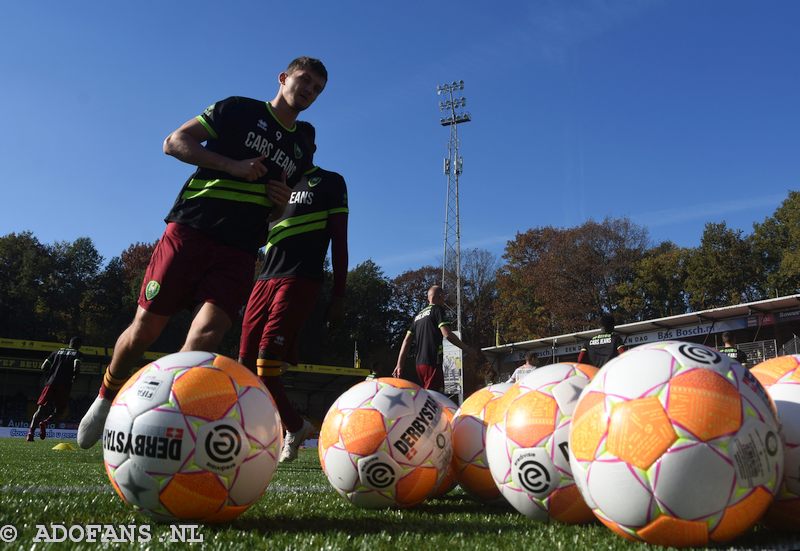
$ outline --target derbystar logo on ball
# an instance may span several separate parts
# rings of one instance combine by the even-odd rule
[[[420,438],[425,434],[431,431],[431,426],[436,424],[438,421],[437,417],[441,415],[441,410],[437,403],[433,397],[429,397],[418,415],[411,421],[410,425],[392,445],[409,459],[413,458],[417,452],[415,445]]]

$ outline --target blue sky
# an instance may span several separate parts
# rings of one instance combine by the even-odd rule
[[[516,233],[538,226],[572,227],[589,219],[626,216],[648,229],[654,244],[668,239],[684,246],[698,246],[705,222],[724,222],[749,234],[799,184],[800,130],[800,3],[788,1],[658,1],[404,2],[154,2],[70,2],[66,1],[6,2],[0,22],[0,96],[3,106],[0,147],[5,176],[0,212],[0,234],[30,230],[45,243],[89,236],[107,261],[135,242],[157,240],[164,228],[162,220],[192,168],[162,154],[162,138],[216,100],[237,94],[268,100],[275,95],[278,73],[298,54],[322,58],[331,74],[327,89],[302,117],[317,126],[317,164],[345,175],[349,187],[351,267],[371,257],[389,276],[440,260],[442,248],[446,182],[441,170],[449,133],[440,125],[436,84],[462,78],[472,122],[459,126],[465,167],[461,180],[462,248],[482,247],[499,255]]]

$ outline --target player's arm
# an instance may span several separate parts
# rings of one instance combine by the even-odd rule
[[[616,350],[617,354],[621,354],[625,352],[624,339],[620,336],[617,334],[615,335],[617,343]]]
[[[76,357],[73,364],[73,373],[72,382],[76,381],[80,373],[81,364],[81,360],[80,357]]]
[[[333,288],[331,301],[326,316],[328,324],[335,327],[343,318],[344,312],[344,300],[349,259],[348,248],[348,213],[339,213],[328,216],[328,227],[331,239],[331,254],[333,277]]]
[[[449,329],[449,324],[441,324],[439,328],[443,337],[449,341],[450,343],[464,351],[471,354],[477,354],[476,350],[471,347],[463,342],[454,332]]]
[[[163,146],[164,153],[192,165],[224,172],[247,181],[253,181],[265,175],[268,170],[262,161],[267,157],[262,156],[241,160],[235,160],[207,149],[202,144],[212,137],[209,129],[200,122],[197,118],[193,118],[168,135],[164,141]]]
[[[40,369],[46,373],[48,373],[52,367],[56,353],[51,353],[48,357],[42,364],[40,368]]]
[[[410,346],[412,335],[413,334],[408,330],[402,343],[395,368],[392,373],[393,377],[400,377],[402,373],[402,367],[404,363]]]

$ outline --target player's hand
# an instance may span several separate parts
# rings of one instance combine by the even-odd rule
[[[400,378],[402,370],[401,365],[397,364],[392,372],[392,377],[399,378]]]
[[[344,318],[344,298],[342,297],[333,296],[328,306],[326,313],[326,322],[329,329],[334,329],[340,325]]]
[[[232,161],[232,162],[227,171],[231,175],[245,180],[246,181],[254,181],[264,176],[267,172],[267,167],[262,163],[267,157],[263,155],[261,156],[247,159]]]
[[[266,185],[267,195],[268,197],[274,204],[284,206],[288,203],[292,189],[286,184],[286,174],[284,171],[282,174],[281,180],[269,180]]]

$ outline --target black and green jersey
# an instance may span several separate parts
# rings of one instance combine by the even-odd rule
[[[79,372],[82,355],[80,351],[67,347],[51,353],[44,363],[43,367],[46,371],[46,385],[52,385],[56,384],[65,385],[71,385],[73,379]]]
[[[312,142],[297,124],[290,128],[285,128],[276,117],[269,103],[242,97],[230,97],[208,107],[197,119],[211,135],[206,144],[207,149],[236,160],[265,156],[266,175],[254,182],[241,181],[224,172],[199,167],[184,185],[165,221],[184,224],[203,232],[221,243],[252,252],[264,245],[272,203],[267,196],[265,184],[268,180],[280,180],[284,171],[287,176],[287,183],[292,187],[311,166]]]
[[[624,346],[624,340],[618,333],[613,332],[609,333],[603,333],[596,335],[590,340],[588,344],[582,347],[582,351],[587,352],[587,358],[586,363],[599,368],[606,364],[609,360],[619,355],[619,349]]]
[[[416,315],[408,330],[413,335],[416,351],[415,365],[443,365],[443,337],[440,327],[452,324],[446,317],[445,309],[441,305],[430,304]]]
[[[328,217],[333,214],[348,213],[347,190],[344,178],[337,173],[315,167],[304,174],[303,178],[294,186],[288,203],[282,216],[272,224],[268,235],[264,263],[259,279],[268,279],[293,275],[319,279],[323,278],[323,265],[330,241],[330,236],[327,225]]]
[[[728,356],[732,359],[737,361],[744,366],[747,362],[747,355],[743,352],[739,350],[736,346],[727,346],[719,349],[719,352]]]

